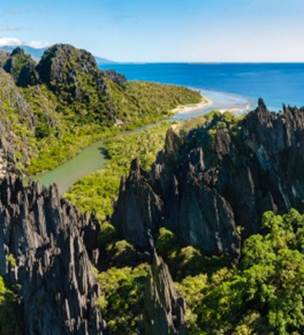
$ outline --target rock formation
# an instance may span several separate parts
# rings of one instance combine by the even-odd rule
[[[36,64],[30,55],[25,54],[24,50],[18,46],[10,55],[4,63],[3,66],[4,70],[12,75],[16,82],[17,86],[24,86],[33,85],[38,83],[38,74],[36,71]]]
[[[41,82],[47,86],[59,99],[61,103],[71,105],[75,107],[78,113],[83,113],[83,110],[90,111],[89,119],[94,119],[99,122],[103,122],[111,124],[115,123],[115,115],[116,111],[108,91],[108,84],[107,80],[112,81],[116,84],[121,85],[125,83],[124,77],[113,73],[108,74],[98,68],[96,61],[93,55],[84,50],[74,48],[73,46],[64,44],[57,44],[46,50],[36,68]]]
[[[108,71],[103,71],[103,74],[111,80],[120,86],[122,86],[126,84],[127,80],[125,76],[112,70],[106,70]]]
[[[0,50],[0,67],[4,67],[3,66],[9,57],[9,53],[8,53],[4,51]]]
[[[148,248],[147,228],[154,233],[163,225],[175,232],[181,242],[197,246],[209,254],[221,254],[238,255],[240,243],[237,225],[242,226],[243,238],[260,231],[260,218],[265,211],[286,212],[292,207],[304,211],[304,176],[302,172],[304,167],[304,109],[285,107],[281,113],[273,113],[268,111],[263,101],[259,100],[258,108],[241,120],[227,123],[224,116],[217,116],[206,124],[184,136],[178,136],[172,129],[168,131],[165,148],[159,155],[151,172],[147,173],[133,163],[129,177],[122,181],[119,197],[112,220],[122,235],[140,248]]]
[[[25,188],[18,178],[7,176],[0,186],[0,274],[15,291],[20,298],[20,309],[22,313],[24,335],[55,335],[72,334],[83,335],[102,334],[105,326],[99,311],[95,305],[99,289],[93,274],[93,266],[90,260],[89,255],[94,263],[97,259],[97,241],[99,226],[95,220],[87,216],[83,216],[70,204],[58,196],[57,188],[53,186],[48,189],[42,188],[34,183]]]
[[[144,170],[141,169],[138,160],[134,160],[131,165],[131,171],[127,180],[122,180],[120,191],[119,206],[119,210],[114,214],[113,221],[116,222],[116,225],[121,236],[127,237],[127,239],[142,250],[147,250],[149,245],[149,231],[151,231],[154,236],[157,232],[157,225],[155,225],[155,221],[159,223],[161,220],[161,214],[163,203],[159,196],[155,194],[147,180],[147,176]],[[122,224],[118,224],[120,220],[122,220]],[[124,218],[120,217],[123,212]]]
[[[185,310],[185,302],[177,293],[167,265],[165,263],[156,253],[155,249],[154,251],[153,262],[151,268],[151,273],[144,297],[145,301],[144,316],[144,335],[183,335],[187,333],[186,323],[184,318]]]
[[[69,45],[57,44],[48,49],[44,54],[37,67],[40,79],[42,83],[46,83],[53,92],[69,102],[80,101],[87,102],[90,97],[87,91],[87,87],[97,87],[100,95],[104,95],[106,92],[106,85],[98,68],[94,57],[88,52],[84,50],[79,50]]]

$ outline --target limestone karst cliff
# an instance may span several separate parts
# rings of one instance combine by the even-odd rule
[[[93,265],[98,259],[97,240],[99,229],[98,222],[92,217],[81,215],[76,208],[58,196],[57,187],[53,186],[48,189],[43,188],[36,184],[24,187],[20,179],[10,176],[6,176],[0,186],[0,274],[9,286],[13,288],[19,299],[19,317],[24,335],[55,335],[72,334],[83,335],[102,334],[105,325],[101,315],[95,304],[100,289],[94,277]]]
[[[122,236],[135,244],[138,248],[143,249],[148,247],[147,229],[155,234],[162,225],[175,232],[182,243],[195,245],[208,254],[225,254],[238,256],[241,238],[237,225],[242,227],[242,238],[261,231],[261,216],[265,211],[286,212],[292,207],[303,211],[304,179],[303,175],[304,159],[303,153],[304,145],[304,109],[285,107],[281,113],[271,113],[261,99],[257,108],[239,121],[227,121],[223,115],[215,117],[205,124],[184,136],[177,135],[172,129],[168,131],[165,148],[159,155],[150,173],[144,172],[135,161],[132,165],[128,178],[122,180],[119,197],[112,220]]]
[[[3,67],[6,72],[10,73],[16,82],[17,86],[22,86],[33,85],[37,84],[39,80],[37,71],[36,70],[36,64],[34,60],[30,56],[26,54],[22,48],[17,47],[17,48],[13,50],[11,54],[7,58],[7,60],[3,63]]]
[[[153,257],[150,274],[148,281],[144,298],[145,307],[144,310],[144,335],[183,335],[187,334],[187,327],[185,319],[185,313],[186,309],[184,300],[177,292],[169,271],[169,269],[161,257],[158,256],[155,250],[152,251]]]

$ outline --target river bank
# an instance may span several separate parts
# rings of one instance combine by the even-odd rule
[[[109,160],[105,153],[105,141],[113,140],[122,136],[128,136],[145,131],[154,127],[162,121],[158,121],[152,124],[137,128],[133,130],[126,130],[114,135],[112,138],[101,140],[87,147],[72,159],[59,166],[53,170],[36,175],[33,179],[46,186],[57,183],[60,194],[66,193],[76,182],[89,175],[97,171],[104,169]],[[249,104],[246,98],[240,97],[225,93],[201,90],[202,97],[202,101],[196,104],[181,106],[172,110],[172,116],[166,121],[173,122],[178,122],[192,119],[204,114],[215,109],[224,111],[233,109],[238,112],[244,109]],[[163,133],[157,135],[162,137],[167,129],[163,129]]]
[[[71,186],[79,180],[97,170],[103,169],[108,160],[104,152],[104,143],[112,138],[123,135],[127,136],[137,132],[143,131],[163,121],[157,121],[154,123],[136,128],[132,130],[123,130],[114,132],[112,137],[103,139],[88,146],[82,150],[73,158],[69,160],[50,171],[43,172],[31,178],[39,182],[46,187],[56,182],[60,194],[63,194],[68,191]],[[200,110],[206,107],[213,102],[209,99],[202,96],[202,101],[196,104],[189,104],[175,108],[169,113],[173,116],[182,113],[189,113],[196,110]]]

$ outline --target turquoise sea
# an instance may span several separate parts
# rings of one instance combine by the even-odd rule
[[[182,63],[164,63],[156,64],[113,64],[101,67],[104,69],[112,69],[124,74],[130,80],[144,80],[162,83],[168,83],[182,85],[199,89],[205,91],[206,95],[212,99],[215,97],[217,103],[227,106],[227,99],[231,99],[236,107],[248,103],[251,109],[255,104],[258,98],[262,96],[270,109],[275,110],[281,109],[283,103],[293,105],[304,106],[304,63],[261,63],[257,64],[251,63],[223,63],[219,64],[215,63],[202,64]]]

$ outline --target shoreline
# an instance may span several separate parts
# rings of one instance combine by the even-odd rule
[[[199,103],[195,104],[181,105],[172,110],[172,115],[176,116],[180,115],[181,116],[194,113],[203,109],[202,114],[212,110],[217,111],[221,113],[229,112],[235,114],[240,114],[245,113],[249,111],[251,106],[249,101],[242,103],[236,103],[226,107],[226,108],[222,106],[218,106],[217,103],[216,97],[212,98],[205,95],[203,91],[201,91],[202,100]],[[214,92],[217,93],[224,94],[228,95],[228,93],[220,92]],[[233,96],[231,93],[229,96]],[[212,91],[209,92],[213,93]]]
[[[204,108],[212,106],[213,102],[210,98],[207,97],[202,95],[202,99],[199,103],[195,104],[181,105],[173,109],[172,112],[174,114],[184,114],[198,110]]]
[[[196,104],[182,105],[179,106],[175,108],[171,111],[173,115],[177,115],[190,114],[196,111],[210,107],[214,106],[214,109],[222,114],[228,112],[235,114],[239,114],[248,112],[250,109],[250,103],[245,103],[242,105],[236,105],[225,108],[219,107],[216,106],[215,101],[209,98],[205,95],[202,95],[202,100]]]

